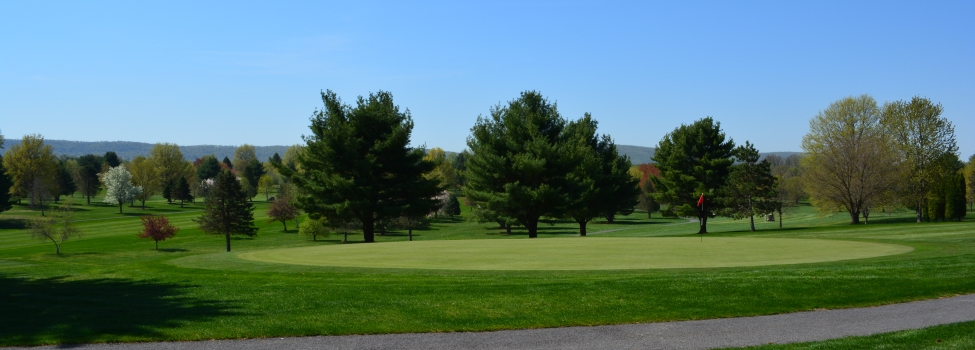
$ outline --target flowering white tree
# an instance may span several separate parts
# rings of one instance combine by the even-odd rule
[[[103,176],[103,181],[106,187],[107,192],[104,201],[106,203],[119,205],[120,214],[122,212],[123,203],[131,201],[137,191],[141,192],[141,188],[135,190],[131,182],[132,175],[124,166],[120,165],[119,166],[110,168]]]

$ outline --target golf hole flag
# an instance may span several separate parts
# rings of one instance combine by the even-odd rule
[[[697,207],[698,205],[699,207],[703,205],[705,198],[703,193],[702,193],[697,203]]]

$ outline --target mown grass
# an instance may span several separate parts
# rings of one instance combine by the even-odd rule
[[[233,239],[233,253],[225,253],[222,237],[202,235],[192,220],[201,214],[200,204],[170,205],[159,199],[149,202],[147,210],[126,207],[124,216],[108,204],[77,205],[76,218],[86,237],[66,242],[57,256],[52,243],[31,240],[21,220],[39,214],[20,206],[0,217],[0,345],[37,345],[41,344],[268,337],[331,334],[467,331],[684,320],[771,314],[817,309],[867,306],[975,292],[975,225],[971,222],[910,224],[910,213],[875,214],[869,225],[848,226],[844,214],[822,217],[807,205],[786,216],[785,229],[761,221],[758,233],[747,232],[748,222],[718,219],[708,222],[714,236],[789,237],[833,239],[902,244],[916,248],[912,253],[876,258],[825,263],[752,267],[650,270],[570,271],[486,271],[341,268],[264,263],[236,258],[237,252],[341,243],[341,235],[314,242],[284,229],[280,223],[266,223],[266,203],[257,202],[258,237]],[[646,218],[646,213],[636,213],[611,224],[600,222],[590,225],[589,232],[613,237],[691,236],[697,225],[682,219]],[[438,218],[429,229],[414,231],[416,240],[453,239],[522,239],[528,235],[521,229],[509,236],[493,225],[468,222],[461,218]],[[166,214],[181,230],[174,239],[161,242],[157,252],[151,241],[137,238],[140,213]],[[553,222],[540,228],[540,239],[577,235],[572,223]],[[406,232],[392,232],[377,241],[406,241]],[[361,235],[350,235],[350,244],[361,240]]]
[[[787,344],[775,344],[743,348],[757,350],[783,350],[798,349],[817,350],[821,349],[838,350],[848,349],[852,350],[865,349],[915,350],[930,349],[975,349],[975,322],[963,322],[920,329],[893,332],[866,336],[848,337],[824,341]]]

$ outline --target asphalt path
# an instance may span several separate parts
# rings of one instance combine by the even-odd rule
[[[944,324],[975,320],[975,294],[954,297],[866,308],[827,310],[764,316],[673,322],[605,326],[553,328],[486,332],[429,333],[279,338],[177,342],[73,345],[41,347],[32,349],[63,349],[160,350],[179,349],[202,350],[233,349],[707,349],[719,347],[736,347],[778,343],[804,342],[921,328]]]

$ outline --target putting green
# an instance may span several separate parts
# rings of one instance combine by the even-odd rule
[[[703,241],[696,237],[634,238],[579,238],[420,241],[387,243],[331,245],[258,251],[239,254],[244,259],[267,262],[308,265],[352,267],[469,270],[595,270],[755,266],[823,262],[876,257],[910,252],[914,248],[901,245],[848,241],[809,239],[704,237]]]

